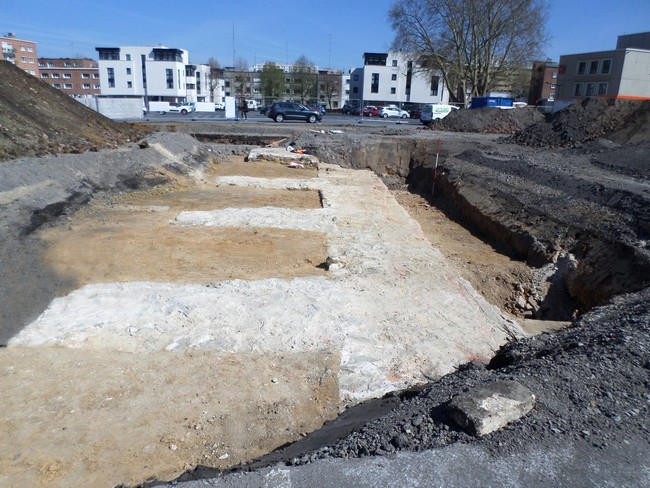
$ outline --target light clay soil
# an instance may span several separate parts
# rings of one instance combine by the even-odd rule
[[[223,468],[246,462],[316,429],[339,413],[338,370],[341,358],[330,352],[234,355],[202,351],[135,354],[103,350],[91,351],[52,347],[0,349],[0,381],[4,406],[0,419],[0,485],[10,487],[110,486],[141,483],[148,479],[169,480],[198,465]],[[167,187],[99,199],[60,225],[38,231],[48,245],[44,259],[61,275],[78,287],[85,284],[120,281],[177,281],[201,283],[229,279],[285,278],[325,273],[322,264],[327,257],[324,236],[316,232],[261,229],[253,230],[163,226],[181,207],[185,210],[235,206],[276,206],[294,208],[317,208],[320,204],[317,192],[216,188],[179,179]],[[454,267],[493,303],[502,306],[511,299],[516,284],[529,278],[527,267],[500,254],[452,221],[421,197],[397,190],[394,196],[418,220],[429,240],[448,257]],[[243,163],[243,156],[232,157],[215,167],[213,176],[308,177],[316,171],[312,169],[293,170],[276,163]]]

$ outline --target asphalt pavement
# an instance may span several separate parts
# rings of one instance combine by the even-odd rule
[[[216,112],[196,112],[184,115],[172,113],[162,114],[151,112],[144,119],[145,121],[158,122],[164,121],[177,122],[199,121],[214,122],[230,122],[237,121],[243,124],[254,122],[259,123],[278,124],[277,122],[256,111],[249,111],[247,119],[225,118],[225,111],[218,111]],[[326,113],[323,117],[322,121],[313,125],[339,125],[362,124],[386,126],[415,127],[422,127],[422,123],[417,119],[382,118],[373,116],[369,117],[363,117],[351,115],[345,115],[338,113]],[[284,121],[279,125],[299,125],[303,124],[308,125],[305,121],[291,121]],[[139,120],[129,120],[136,122]]]

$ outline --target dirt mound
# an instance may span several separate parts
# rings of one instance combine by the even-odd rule
[[[0,65],[0,153],[0,161],[26,156],[37,156],[60,153],[81,153],[87,151],[116,146],[130,140],[137,140],[144,134],[145,128],[127,124],[114,122],[80,103],[58,90],[30,75],[8,62],[2,61]]]
[[[509,142],[536,147],[570,147],[602,137],[606,137],[618,143],[633,143],[647,138],[650,131],[649,117],[650,111],[650,101],[641,101],[595,98],[588,98],[553,114],[547,121],[541,121],[526,128],[508,139]]]
[[[513,134],[544,119],[544,115],[532,107],[528,107],[517,109],[505,110],[487,107],[477,109],[465,110],[455,110],[443,119],[439,119],[429,126],[429,129],[456,132],[467,132],[501,134]]]

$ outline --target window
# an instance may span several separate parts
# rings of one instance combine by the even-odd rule
[[[107,70],[108,84],[109,88],[115,88],[115,79],[114,68],[107,68]]]
[[[379,73],[372,73],[371,76],[371,93],[378,93],[379,91]]]
[[[61,88],[61,85],[58,83],[56,83],[52,85],[54,88],[59,89]]]
[[[583,94],[583,84],[581,83],[576,83],[574,86],[574,96],[582,96]]]
[[[25,57],[21,57],[21,61],[24,63],[27,63],[27,58]]]
[[[353,77],[353,81],[359,81],[359,76],[358,74],[354,74]]]
[[[556,89],[556,85],[557,86],[555,83],[551,83],[550,86],[551,89]]]
[[[115,50],[105,50],[101,49],[103,50],[98,50],[99,52],[99,59],[102,60],[119,60],[119,49]]]
[[[610,74],[611,70],[611,59],[606,59],[602,61],[601,66],[601,74]]]
[[[60,74],[58,73],[52,73],[52,78],[60,78]]]
[[[606,95],[608,90],[608,83],[604,82],[598,84],[598,95]]]
[[[100,89],[100,84],[95,84],[94,87],[94,89]]]
[[[65,85],[64,83],[64,89],[72,89],[73,87],[73,85],[71,84],[66,83]]]
[[[131,81],[127,81],[127,88],[132,88],[133,86],[132,87],[132,83]]]
[[[90,78],[90,74],[86,73],[83,73],[82,76],[83,79],[88,79]]]
[[[49,74],[47,73],[41,73],[41,78],[48,78],[49,76]]]
[[[358,87],[354,86],[356,87],[353,87],[353,94],[358,94]]]
[[[126,57],[126,61],[131,61],[131,54],[127,54],[125,55]]]
[[[22,52],[26,51],[26,47],[24,46],[20,46],[20,51],[24,51]]]
[[[592,60],[594,61],[590,61],[589,70],[589,74],[596,74],[598,73],[598,69],[599,61],[597,60]]]
[[[391,87],[390,92],[390,93],[394,95],[395,93],[396,95],[396,89],[395,87]]]
[[[84,90],[88,90],[91,89],[91,85],[89,84],[83,84],[83,88]]]
[[[66,62],[63,63],[64,67],[68,67],[71,66],[71,63],[66,61]]]
[[[584,75],[586,71],[586,61],[580,61],[577,66],[576,74],[579,75]]]
[[[30,64],[34,64],[35,62],[34,58],[29,58],[29,62]]]
[[[439,77],[437,76],[433,76],[431,77],[430,96],[438,96],[439,90]]]
[[[33,52],[33,47],[29,46],[27,48],[28,53],[29,52]]]
[[[127,75],[131,75],[132,74],[131,72],[131,68],[129,67],[126,68],[126,73]]]
[[[168,89],[172,89],[174,88],[173,75],[173,70],[171,69],[166,69],[166,85]]]
[[[395,81],[397,80],[397,76],[396,74],[392,74],[391,79],[391,81]]]
[[[100,77],[101,76],[97,73],[94,73],[93,76],[94,79],[99,79]]]
[[[396,60],[392,60],[392,65],[393,67],[397,67],[398,65],[398,61]]]
[[[557,79],[558,73],[559,72],[553,72],[552,75],[552,79]]]
[[[64,73],[63,76],[63,78],[67,79],[71,79],[71,74],[69,73]]]
[[[586,96],[593,96],[595,92],[595,84],[593,83],[587,83],[586,86]]]

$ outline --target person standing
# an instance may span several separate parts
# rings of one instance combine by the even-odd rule
[[[249,110],[248,105],[246,100],[243,100],[243,106],[242,110],[243,114],[243,118],[247,120],[247,114]]]

